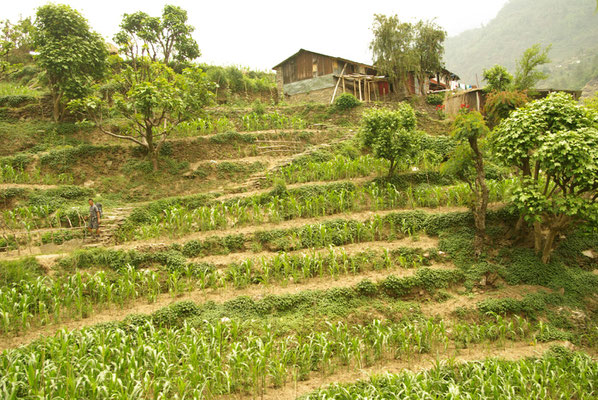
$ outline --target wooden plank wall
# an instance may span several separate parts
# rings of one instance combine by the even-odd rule
[[[307,79],[310,79],[316,76],[321,76],[331,74],[334,72],[335,59],[331,57],[316,54],[308,52],[302,52],[295,57],[287,61],[279,67],[282,69],[283,83],[285,84]],[[353,70],[352,65],[347,65],[347,71]]]

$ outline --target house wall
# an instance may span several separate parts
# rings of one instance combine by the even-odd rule
[[[445,110],[446,114],[450,116],[456,116],[460,109],[462,104],[469,106],[470,110],[481,111],[484,107],[486,95],[480,90],[472,90],[465,92],[460,92],[449,96],[444,100]]]

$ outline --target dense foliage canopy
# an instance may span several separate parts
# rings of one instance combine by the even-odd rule
[[[193,26],[187,24],[188,17],[187,12],[180,7],[171,5],[165,5],[161,17],[152,17],[141,11],[124,15],[121,25],[121,31],[115,35],[114,40],[121,48],[124,54],[134,61],[141,57],[148,56],[154,61],[160,60],[166,64],[173,60],[178,61],[193,60],[201,55],[198,45],[191,35],[194,30]]]
[[[397,110],[381,109],[375,109],[365,112],[362,119],[362,139],[365,146],[371,149],[376,157],[385,159],[390,161],[389,175],[392,175],[400,159],[408,164],[414,157],[420,149],[420,135],[416,130],[416,119],[414,110],[408,103],[401,103]]]
[[[55,120],[61,119],[64,113],[64,106],[67,100],[81,97],[85,94],[93,80],[101,78],[106,70],[107,50],[101,36],[91,30],[85,18],[77,11],[66,5],[49,4],[39,8],[36,14],[34,43],[39,53],[36,60],[38,65],[43,69],[50,88],[53,100],[53,115]]]
[[[514,202],[521,212],[523,218],[533,226],[535,249],[542,253],[543,261],[548,261],[555,244],[556,236],[564,231],[575,221],[586,221],[597,222],[598,210],[596,202],[598,195],[598,117],[588,109],[576,103],[569,95],[562,93],[554,93],[544,99],[533,102],[512,112],[508,119],[503,120],[493,133],[493,147],[496,157],[507,165],[514,167],[519,171],[519,185],[514,196]]]

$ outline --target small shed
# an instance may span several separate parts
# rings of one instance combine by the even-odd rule
[[[361,100],[366,102],[381,99],[390,94],[390,85],[386,77],[378,75],[374,66],[338,57],[330,56],[303,49],[299,51],[273,67],[276,72],[276,80],[279,93],[283,94],[287,100],[296,101],[311,100],[325,102],[331,102],[338,93],[347,92],[352,93]]]

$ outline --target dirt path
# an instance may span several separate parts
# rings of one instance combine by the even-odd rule
[[[309,290],[324,290],[334,288],[353,286],[365,279],[375,281],[383,279],[392,274],[398,277],[412,276],[418,269],[408,269],[396,268],[391,270],[375,271],[369,271],[354,275],[347,275],[336,278],[330,277],[315,278],[300,282],[291,282],[286,286],[270,285],[272,286],[256,285],[241,289],[226,288],[195,290],[176,297],[166,293],[159,295],[155,303],[148,303],[146,299],[141,298],[129,303],[123,308],[113,306],[93,314],[88,318],[51,325],[28,331],[21,335],[12,337],[0,337],[0,351],[8,348],[12,348],[27,344],[41,337],[51,336],[63,328],[69,331],[100,323],[120,321],[130,314],[150,314],[155,311],[168,306],[173,303],[183,301],[190,301],[200,304],[210,301],[221,303],[240,296],[248,296],[255,299],[260,299],[268,295],[278,295],[293,294]],[[453,269],[449,266],[440,265],[435,265],[434,269]]]
[[[263,399],[281,400],[286,399],[295,399],[300,396],[307,394],[322,387],[335,383],[352,383],[358,380],[367,380],[372,376],[387,373],[399,373],[406,370],[417,372],[432,368],[438,360],[450,360],[461,363],[479,360],[494,357],[512,361],[534,356],[539,357],[551,346],[557,344],[572,347],[569,342],[559,342],[539,343],[534,345],[524,342],[508,342],[504,348],[495,347],[489,348],[487,344],[475,345],[467,349],[449,349],[448,353],[438,355],[426,354],[417,359],[409,362],[400,360],[384,362],[371,367],[361,368],[340,369],[334,374],[323,377],[313,372],[308,380],[295,383],[290,382],[284,388],[267,390]],[[251,398],[252,396],[222,396],[223,399]]]
[[[50,189],[58,187],[57,185],[34,184],[24,184],[10,183],[6,183],[4,184],[0,184],[0,190],[2,190],[12,188],[34,189],[42,189],[40,190]]]

